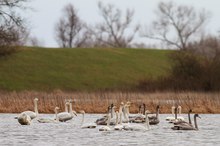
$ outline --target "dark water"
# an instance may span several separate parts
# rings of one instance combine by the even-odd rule
[[[68,145],[79,146],[83,145],[88,146],[131,146],[142,145],[144,146],[149,145],[180,146],[190,146],[188,145],[197,146],[195,145],[204,146],[215,146],[220,145],[220,114],[210,115],[205,114],[200,115],[202,119],[198,119],[199,131],[175,131],[171,129],[172,125],[166,122],[165,118],[170,115],[160,115],[160,122],[158,126],[151,126],[151,130],[143,132],[131,131],[120,131],[100,132],[98,127],[95,129],[80,129],[81,115],[78,115],[75,119],[65,123],[38,123],[35,119],[30,126],[23,126],[18,123],[16,119],[14,119],[15,115],[11,114],[0,114],[0,145],[6,145],[27,146],[25,145],[48,146],[53,145],[60,146],[64,146]],[[92,122],[103,115],[92,114],[88,115],[86,114],[85,118],[85,122]],[[53,115],[40,115],[40,117],[53,117]]]

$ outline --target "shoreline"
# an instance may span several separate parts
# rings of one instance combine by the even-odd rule
[[[122,102],[126,103],[128,101],[132,102],[130,109],[130,113],[138,113],[138,106],[145,102],[146,106],[146,109],[151,111],[151,113],[155,113],[157,111],[155,109],[157,105],[160,105],[160,114],[171,114],[171,107],[176,104],[182,106],[182,113],[186,114],[190,107],[193,111],[193,113],[206,114],[220,114],[220,92],[211,93],[199,92],[155,92],[151,93],[133,92],[93,92],[89,93],[85,92],[63,92],[60,90],[48,93],[46,92],[29,91],[15,92],[0,92],[0,113],[19,113],[26,110],[34,110],[33,99],[37,97],[38,99],[38,107],[39,113],[46,114],[50,113],[54,113],[55,106],[58,106],[60,108],[60,112],[64,111],[64,99],[73,99],[73,110],[77,111],[83,110],[87,113],[98,114],[103,114],[107,112],[107,107],[112,103],[118,108],[114,109],[117,111],[120,103]]]

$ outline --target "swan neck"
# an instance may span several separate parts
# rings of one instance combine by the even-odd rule
[[[119,113],[120,117],[120,125],[122,125],[122,112]]]
[[[70,110],[69,108],[69,113],[73,116],[72,103],[70,103],[69,106]]]
[[[124,108],[120,105],[119,109],[119,113],[122,113],[122,108]]]
[[[119,118],[118,117],[118,113],[116,113],[116,125],[118,125]]]
[[[195,129],[199,130],[198,129],[197,120],[196,116],[194,116],[194,119]]]
[[[57,117],[58,112],[56,108],[55,110],[55,120],[58,121],[59,121],[58,116]]]
[[[158,118],[159,112],[159,108],[157,108],[156,115],[157,120]]]
[[[145,113],[145,126],[148,130],[149,129],[149,125],[150,127],[149,122],[148,115],[149,114]]]
[[[111,116],[112,115],[108,114],[107,126],[109,127],[110,125],[110,120]]]
[[[188,114],[189,124],[192,124],[190,115],[190,111]]]
[[[65,112],[68,112],[68,106],[66,102],[65,105]]]
[[[175,119],[177,119],[177,110],[176,106],[174,110],[175,112]]]
[[[127,120],[126,115],[125,106],[123,106],[122,110],[124,118],[125,119]]]
[[[182,109],[180,105],[178,108],[179,113],[178,111],[179,115],[181,115],[181,111]]]
[[[114,116],[115,111],[114,108],[111,108],[111,118],[115,117]]]
[[[174,110],[176,109],[173,107],[171,109],[172,115],[176,116],[175,115]]]
[[[34,100],[34,110],[36,114],[37,116],[38,114],[38,109],[37,100]]]

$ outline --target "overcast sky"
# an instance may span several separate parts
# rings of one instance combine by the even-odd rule
[[[90,24],[94,24],[100,21],[100,15],[97,6],[98,0],[33,0],[28,5],[34,9],[32,11],[28,10],[23,14],[26,18],[31,28],[32,36],[36,36],[39,40],[44,41],[44,46],[49,47],[56,47],[58,46],[55,40],[54,33],[54,25],[59,19],[62,15],[61,13],[64,6],[70,3],[73,4],[78,11],[79,16],[85,21]],[[123,10],[127,8],[134,9],[135,11],[135,16],[134,21],[143,25],[150,24],[155,18],[155,12],[157,5],[160,1],[169,1],[167,0],[101,0],[105,4],[111,3]],[[199,9],[205,9],[211,12],[212,17],[211,18],[207,28],[208,32],[212,32],[214,33],[220,30],[220,0],[172,0],[179,4],[183,4],[192,5]]]

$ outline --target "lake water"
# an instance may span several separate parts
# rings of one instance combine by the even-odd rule
[[[197,146],[195,145],[204,146],[215,146],[220,145],[220,114],[201,114],[201,119],[198,119],[199,131],[175,131],[171,129],[172,125],[166,122],[165,118],[171,115],[160,115],[160,121],[159,125],[155,126],[151,126],[151,130],[143,132],[131,131],[119,131],[101,132],[98,130],[99,126],[95,129],[81,129],[80,126],[82,116],[78,115],[75,119],[65,123],[39,123],[35,120],[33,120],[31,125],[25,126],[20,125],[14,117],[17,116],[14,114],[0,114],[0,145],[6,145],[27,146],[25,145],[48,146],[52,145],[61,146],[69,146],[67,145],[76,146],[134,146],[138,145],[142,146],[151,145],[156,146],[154,145],[162,146],[160,145],[169,146],[190,146],[188,145]],[[103,116],[99,114],[85,114],[85,122],[92,122],[99,118]],[[41,115],[38,117],[53,117],[53,115]]]

